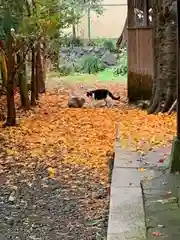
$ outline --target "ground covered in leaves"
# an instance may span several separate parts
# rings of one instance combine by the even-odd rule
[[[113,146],[117,124],[120,126],[121,146],[140,152],[146,152],[153,148],[165,145],[172,141],[176,125],[175,115],[148,115],[143,111],[127,106],[126,101],[126,89],[124,85],[116,84],[107,84],[102,87],[107,87],[116,95],[120,94],[122,99],[119,103],[112,104],[110,108],[103,108],[99,107],[92,109],[87,105],[82,109],[70,109],[66,108],[69,93],[81,95],[91,86],[79,84],[61,84],[55,90],[51,90],[41,97],[39,106],[28,113],[18,110],[19,126],[12,128],[1,129],[0,136],[1,149],[0,156],[0,237],[5,235],[5,239],[68,239],[81,240],[106,239],[109,197],[108,192],[108,168],[107,157],[113,150]],[[19,100],[17,95],[16,102],[18,108]],[[100,86],[95,84],[90,88]]]

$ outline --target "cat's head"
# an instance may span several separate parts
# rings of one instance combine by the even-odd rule
[[[92,92],[87,92],[86,95],[88,97],[92,97]]]

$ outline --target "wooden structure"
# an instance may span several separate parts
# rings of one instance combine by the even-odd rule
[[[150,1],[146,0],[128,0],[128,94],[129,102],[133,102],[137,100],[149,100],[151,96],[152,90],[152,81],[154,73],[154,67],[153,44],[153,35],[152,37],[153,32],[152,21],[149,20]],[[142,16],[140,17],[140,21],[137,21],[136,10],[142,12]]]

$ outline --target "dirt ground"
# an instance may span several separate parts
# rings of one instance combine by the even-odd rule
[[[1,146],[0,161],[0,239],[39,240],[51,239],[54,240],[97,240],[106,239],[109,203],[109,192],[107,158],[108,147],[101,149],[101,144],[103,143],[101,129],[99,133],[99,124],[101,124],[104,113],[99,109],[101,116],[99,119],[98,113],[91,109],[87,112],[83,109],[79,111],[66,109],[67,100],[69,95],[83,95],[87,89],[100,86],[96,84],[67,83],[59,82],[53,85],[51,81],[47,95],[41,96],[41,105],[30,113],[25,113],[18,108],[19,104],[19,100],[16,96],[17,112],[20,123],[20,127],[3,130],[0,135]],[[56,135],[64,135],[64,141],[68,140],[69,129],[75,134],[71,134],[72,143],[65,145],[61,142],[57,144]],[[90,121],[82,115],[84,113],[94,118],[94,123],[87,122],[83,128],[83,121]],[[55,173],[54,177],[49,177],[48,167],[54,168]],[[92,145],[80,146],[83,141],[92,141]],[[116,90],[118,86],[113,84],[107,87]],[[53,149],[49,155],[44,153],[48,148]],[[55,127],[55,134],[52,129],[48,132],[50,125]],[[70,122],[65,128],[64,125],[68,118]],[[109,145],[113,148],[113,137],[112,138]],[[111,136],[115,135],[115,126],[113,126],[114,132],[111,132]],[[82,138],[78,145],[74,145],[79,139]],[[77,132],[77,125],[82,129]],[[37,148],[42,149],[41,153],[38,152]],[[99,149],[93,148],[99,144]],[[47,142],[43,147],[42,141]],[[65,119],[61,121],[65,113]],[[40,127],[36,128],[39,122]],[[121,86],[121,91],[125,88]],[[74,126],[71,121],[75,121]],[[45,134],[43,139],[41,134]],[[33,142],[33,138],[37,139]],[[63,126],[59,127],[61,123]]]
[[[84,83],[76,81],[74,83],[51,77],[47,82],[48,90],[46,94],[41,95],[39,105],[34,109],[26,113],[19,108],[19,96],[16,95],[17,116],[19,120],[19,126],[5,129],[1,128],[0,135],[0,239],[39,240],[70,240],[102,240],[106,238],[109,202],[109,189],[107,157],[113,152],[114,142],[117,125],[120,125],[121,147],[129,147],[140,153],[147,152],[155,147],[164,146],[171,142],[176,130],[176,115],[148,115],[143,111],[127,106],[126,95],[126,86],[116,82],[99,82],[95,80]],[[92,109],[87,101],[84,109],[67,109],[67,100],[70,95],[84,95],[87,90],[102,87],[108,88],[116,96],[121,95],[121,100],[117,102],[109,100],[109,108],[102,108],[103,102],[98,102],[97,107]],[[6,106],[3,96],[0,100],[0,106]]]

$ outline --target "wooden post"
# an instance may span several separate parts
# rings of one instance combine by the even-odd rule
[[[134,27],[134,1],[130,0],[128,0],[128,27]]]
[[[144,24],[144,26],[148,26],[149,24],[149,1],[148,0],[144,0],[143,9]]]

